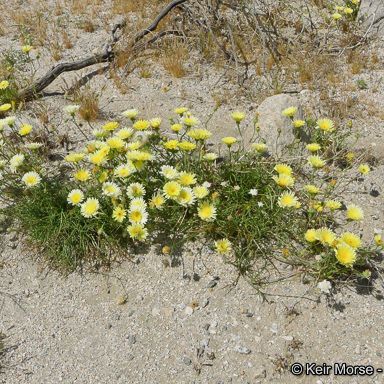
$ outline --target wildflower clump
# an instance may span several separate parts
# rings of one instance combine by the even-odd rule
[[[380,235],[376,233],[372,246],[365,244],[356,231],[339,229],[343,224],[360,222],[364,217],[363,211],[357,204],[342,201],[336,193],[337,179],[337,160],[327,154],[340,130],[331,119],[319,118],[314,124],[298,118],[298,108],[291,107],[282,111],[289,125],[297,129],[306,128],[311,142],[302,145],[300,155],[293,160],[278,161],[271,156],[263,138],[255,130],[253,142],[246,146],[243,141],[245,113],[235,111],[227,118],[233,129],[233,135],[219,138],[220,146],[212,146],[213,132],[201,126],[200,120],[184,107],[176,108],[168,123],[159,117],[147,118],[136,109],[125,109],[118,118],[93,127],[88,140],[72,152],[63,154],[63,159],[54,170],[44,157],[43,143],[35,142],[39,129],[9,116],[2,120],[2,139],[4,143],[0,166],[3,182],[2,193],[14,217],[18,219],[32,239],[44,246],[55,262],[74,267],[85,260],[108,260],[113,252],[119,254],[165,239],[171,245],[165,254],[189,241],[205,240],[213,250],[237,267],[241,273],[263,283],[268,275],[267,271],[273,259],[299,267],[316,276],[327,279],[343,275],[359,274],[368,257],[383,245]],[[76,127],[80,127],[77,105],[68,105],[64,110]],[[361,164],[357,171],[364,176],[370,171],[368,164]]]

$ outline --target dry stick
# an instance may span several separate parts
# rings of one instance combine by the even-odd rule
[[[117,31],[125,26],[125,22],[122,22],[115,25],[112,30],[112,35],[113,39],[112,43],[107,45],[103,52],[95,55],[90,56],[84,59],[70,63],[63,63],[59,64],[46,73],[46,74],[35,83],[21,91],[18,96],[18,100],[28,101],[35,98],[60,75],[65,72],[76,71],[93,65],[112,61],[115,55],[113,49],[118,40],[116,33]],[[174,0],[167,5],[158,15],[149,27],[137,34],[133,42],[132,46],[134,46],[148,34],[154,31],[157,27],[162,19],[167,16],[170,11],[177,6],[189,0]]]

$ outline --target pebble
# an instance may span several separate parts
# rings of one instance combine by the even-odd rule
[[[217,281],[216,280],[212,280],[208,283],[207,288],[213,288],[217,285]]]
[[[194,311],[194,309],[190,306],[186,306],[184,311],[186,315],[192,315]]]
[[[277,334],[278,332],[278,325],[276,323],[272,323],[270,330],[272,333]]]
[[[248,348],[243,346],[237,346],[234,348],[235,352],[237,352],[241,354],[250,354],[251,352],[252,351]]]
[[[186,365],[190,366],[192,364],[192,360],[186,356],[185,355],[182,359],[182,362]]]
[[[131,345],[132,345],[136,344],[137,340],[135,335],[128,335],[127,338],[128,343]]]

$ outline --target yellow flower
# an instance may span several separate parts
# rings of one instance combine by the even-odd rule
[[[172,131],[177,133],[182,130],[183,126],[182,125],[177,123],[178,124],[175,124],[171,125],[171,129]]]
[[[182,205],[185,206],[192,205],[195,201],[195,197],[191,188],[187,187],[183,187],[185,188],[182,188],[177,198],[177,202]]]
[[[134,160],[139,162],[148,161],[152,160],[153,156],[148,152],[143,151],[139,151],[135,150],[135,151],[128,152],[127,155],[126,155],[129,160]]]
[[[358,169],[361,174],[364,175],[368,174],[370,172],[370,168],[368,164],[361,164]]]
[[[181,116],[186,112],[188,111],[188,108],[184,107],[180,107],[178,108],[177,108],[173,111],[177,114]]]
[[[324,227],[322,228],[321,228],[316,231],[317,239],[318,240],[324,245],[329,245],[329,246],[333,245],[334,241],[336,240],[336,236],[333,231],[328,228]]]
[[[336,257],[339,262],[343,265],[347,266],[351,266],[355,263],[356,259],[356,252],[353,248],[346,244],[340,243],[335,250]]]
[[[109,149],[108,147],[108,151],[101,149],[90,155],[89,156],[89,160],[92,164],[96,165],[100,165],[105,161],[108,154]]]
[[[154,118],[150,120],[150,124],[153,129],[159,129],[161,124],[162,120],[161,118]]]
[[[216,216],[216,207],[208,202],[204,202],[200,204],[198,208],[198,216],[204,221],[210,222],[215,220]]]
[[[186,172],[181,172],[179,175],[179,183],[184,186],[188,186],[196,183],[196,179],[194,174]]]
[[[6,80],[2,80],[4,81],[0,81],[0,90],[4,90],[4,89],[8,88],[9,84],[10,83]]]
[[[163,165],[162,167],[161,165],[161,169],[160,173],[166,178],[171,180],[175,179],[179,177],[179,172],[172,166]]]
[[[292,107],[294,106],[286,108],[282,111],[282,115],[288,117],[293,118],[297,112],[298,111],[297,107]]]
[[[178,150],[179,142],[178,140],[169,140],[163,144],[165,149],[170,150]]]
[[[192,116],[187,116],[183,118],[183,123],[188,127],[190,127],[195,126],[199,124],[199,120],[196,118]]]
[[[193,192],[196,197],[196,198],[201,199],[206,198],[204,197],[208,196],[209,192],[208,188],[203,185],[201,186],[196,186],[193,188]]]
[[[84,159],[85,155],[84,153],[70,153],[72,154],[68,154],[65,158],[66,161],[70,163],[75,163],[79,162]]]
[[[120,194],[121,196],[121,190],[119,186],[116,183],[112,182],[104,182],[102,186],[102,191],[105,196],[114,197],[118,197]]]
[[[305,187],[304,187],[307,192],[311,194],[315,194],[314,195],[319,193],[320,191],[320,190],[317,186],[313,185],[305,185]]]
[[[143,241],[147,238],[148,234],[148,230],[141,224],[135,224],[128,226],[127,230],[131,238],[135,240]]]
[[[119,127],[119,123],[115,121],[111,121],[113,122],[109,122],[103,125],[102,128],[103,130],[108,132],[111,131],[112,131],[118,128]]]
[[[281,187],[285,188],[290,187],[292,187],[294,184],[295,179],[292,176],[284,174],[280,174],[277,178],[277,176],[273,176],[273,180]]]
[[[98,181],[101,183],[104,183],[108,178],[108,173],[107,171],[103,171],[98,177]]]
[[[84,217],[89,218],[93,217],[97,214],[100,207],[99,201],[95,198],[88,198],[85,202],[81,204],[81,213]]]
[[[0,112],[5,112],[12,108],[12,105],[9,103],[4,104],[0,105]]]
[[[68,195],[67,199],[68,203],[75,206],[80,204],[83,200],[84,198],[84,194],[81,190],[77,189],[73,189]]]
[[[147,222],[148,216],[147,212],[145,210],[138,208],[134,208],[136,209],[131,209],[128,214],[128,218],[131,223],[134,224],[144,224]]]
[[[164,197],[159,193],[156,193],[152,198],[149,203],[149,206],[152,208],[162,209],[163,205],[164,205],[165,201]]]
[[[166,197],[172,199],[174,199],[178,197],[180,193],[181,189],[181,185],[178,182],[174,181],[170,181],[172,182],[167,182],[163,187],[163,191]]]
[[[201,129],[195,128],[197,129],[191,129],[191,130],[187,132],[187,135],[193,139],[198,141],[199,140],[203,141],[206,140],[212,136],[212,133],[209,131],[205,129]]]
[[[316,152],[320,150],[321,148],[321,146],[319,144],[315,143],[311,143],[306,146],[306,149],[311,152]]]
[[[342,204],[338,201],[334,200],[329,200],[325,202],[325,206],[332,211],[336,210],[341,208]]]
[[[125,144],[123,140],[120,138],[115,136],[110,138],[106,141],[106,142],[108,146],[112,149],[119,149],[123,148]]]
[[[162,253],[166,255],[169,254],[170,254],[171,250],[171,249],[170,247],[166,245],[167,246],[163,246],[162,249]]]
[[[28,124],[23,124],[20,128],[18,132],[20,136],[25,136],[32,132],[33,128],[32,129],[32,125]]]
[[[352,163],[355,158],[355,153],[353,152],[348,152],[345,157],[348,163]]]
[[[299,208],[300,204],[297,198],[293,192],[285,192],[283,193],[282,193],[278,200],[278,205],[283,208]]]
[[[347,219],[351,220],[358,221],[362,220],[364,218],[364,214],[362,209],[356,205],[354,204],[349,204],[351,205],[347,206],[347,211],[346,216],[347,214]]]
[[[284,163],[278,163],[274,168],[275,171],[279,173],[277,174],[283,174],[291,176],[292,174],[292,168],[288,165]]]
[[[76,171],[73,176],[76,180],[83,182],[87,181],[90,177],[90,174],[88,170],[84,169],[80,169]]]
[[[33,187],[37,185],[41,182],[41,178],[39,174],[36,172],[32,171],[24,174],[22,178],[22,182],[26,185],[27,188]]]
[[[232,119],[238,124],[242,122],[240,121],[243,121],[245,117],[245,114],[241,112],[237,111],[236,111],[231,114]]]
[[[354,11],[353,9],[349,7],[345,7],[344,9],[344,13],[348,15],[351,15]]]
[[[266,144],[262,143],[253,143],[251,146],[251,148],[255,150],[255,151],[259,153],[263,153],[267,152],[268,148]]]
[[[224,238],[224,239],[219,240],[214,243],[215,244],[216,252],[223,255],[228,254],[232,251],[232,245],[230,241],[228,239]]]
[[[17,168],[22,165],[25,159],[25,156],[22,154],[16,154],[11,158],[9,162],[10,164],[10,168],[12,172],[16,172]]]
[[[378,246],[383,246],[384,244],[384,242],[382,238],[381,234],[376,234],[374,237],[375,244]]]
[[[306,124],[304,120],[294,120],[292,123],[293,127],[296,128],[300,128],[304,126]]]
[[[133,128],[138,131],[142,131],[147,130],[150,126],[150,122],[146,120],[139,120],[133,124]]]
[[[26,54],[30,52],[33,48],[31,45],[25,45],[21,47],[22,52],[26,53]]]
[[[224,137],[222,140],[223,143],[229,147],[230,147],[237,142],[237,139],[234,137]]]
[[[123,112],[122,113],[123,116],[132,120],[134,120],[137,116],[139,113],[140,112],[136,109],[129,109]]]
[[[137,150],[143,146],[143,143],[139,141],[135,141],[135,142],[128,143],[127,145],[127,149],[131,151],[133,151]]]
[[[204,160],[211,161],[215,161],[218,157],[219,156],[215,153],[206,153],[203,157]]]
[[[332,13],[332,18],[337,21],[338,20],[342,18],[342,15],[340,13],[336,12],[333,14]]]
[[[334,123],[332,120],[328,119],[319,119],[317,122],[317,127],[321,130],[325,132],[330,132],[334,131]]]
[[[127,164],[122,164],[117,167],[114,171],[114,175],[119,178],[125,178],[131,175],[135,172],[135,168],[131,162]]]
[[[345,243],[354,249],[356,249],[360,247],[362,243],[360,237],[350,232],[343,232],[340,237],[341,241]]]
[[[311,243],[317,241],[318,239],[318,235],[316,230],[314,229],[308,229],[305,234],[304,236],[306,241],[311,242]]]
[[[181,141],[183,142],[178,143],[178,148],[184,151],[194,151],[192,150],[196,149],[196,145],[197,144],[186,141]]]
[[[308,159],[309,164],[313,167],[316,168],[321,168],[325,166],[326,162],[318,156],[309,156]]]
[[[116,136],[123,140],[125,140],[131,138],[134,132],[131,128],[123,128],[121,129],[115,133]]]
[[[145,189],[143,185],[139,183],[131,183],[127,188],[127,196],[132,199],[134,198],[143,197],[145,194]]]
[[[118,207],[115,207],[112,214],[112,218],[116,221],[120,223],[122,223],[125,219],[127,214],[126,210],[122,207],[120,206],[116,206]]]

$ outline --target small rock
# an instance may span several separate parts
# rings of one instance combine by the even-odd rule
[[[217,285],[217,281],[216,280],[212,280],[207,284],[207,288],[213,288]]]
[[[241,354],[250,354],[251,352],[252,351],[248,348],[243,346],[237,346],[234,348],[235,352],[237,352]]]
[[[192,315],[194,311],[194,309],[190,306],[186,306],[184,311],[186,315]]]
[[[202,303],[201,307],[203,308],[207,307],[209,303],[209,299],[207,299],[209,298],[205,299]]]
[[[182,359],[182,361],[185,365],[190,366],[192,364],[192,360],[186,356],[185,355]]]
[[[278,327],[276,323],[272,323],[271,327],[270,329],[272,333],[277,334],[278,332]]]
[[[117,297],[116,301],[117,305],[122,305],[126,304],[127,300],[127,299],[126,295],[121,295]]]
[[[266,369],[262,367],[260,368],[259,368],[255,371],[255,375],[254,378],[257,379],[266,378]]]
[[[127,335],[127,340],[129,344],[133,345],[137,343],[136,342],[137,340],[135,335],[129,335],[128,337]]]
[[[361,353],[361,346],[358,344],[355,349],[355,353],[360,355]]]

